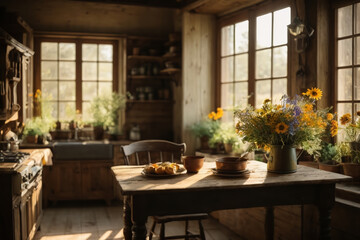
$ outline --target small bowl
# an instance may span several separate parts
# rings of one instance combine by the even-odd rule
[[[184,165],[184,166],[188,173],[198,173],[198,172],[203,166],[204,160],[204,156],[184,156],[182,157],[182,161]]]
[[[222,157],[224,158],[217,159],[216,162],[216,169],[222,171],[243,171],[246,169],[247,163],[248,158],[230,157]]]

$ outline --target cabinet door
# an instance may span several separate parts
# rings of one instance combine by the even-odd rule
[[[21,238],[21,226],[20,209],[20,199],[16,199],[14,202],[13,207],[13,221],[14,235],[14,239],[16,240],[20,240]]]
[[[49,188],[49,193],[48,200],[64,200],[81,199],[81,174],[80,163],[75,161],[62,161],[64,162],[57,161],[50,169],[49,176],[50,180],[49,182],[45,181]]]
[[[110,201],[113,197],[113,176],[110,169],[112,165],[111,163],[95,162],[82,162],[82,167],[83,199],[104,199]]]

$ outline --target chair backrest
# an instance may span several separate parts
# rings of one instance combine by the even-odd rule
[[[181,156],[185,154],[186,148],[186,144],[184,143],[179,144],[172,142],[164,140],[144,140],[140,141],[134,142],[128,145],[122,146],[121,147],[125,160],[125,164],[130,165],[131,161],[131,156],[135,156],[135,164],[138,165],[145,163],[139,159],[147,158],[146,164],[157,162],[169,161],[170,162],[180,162]],[[155,156],[152,156],[152,153],[155,153]],[[157,153],[159,156],[155,157]]]

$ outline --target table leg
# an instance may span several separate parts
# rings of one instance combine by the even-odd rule
[[[134,220],[133,224],[132,229],[133,240],[146,240],[147,235],[146,224],[146,218],[141,220],[139,219]]]
[[[317,206],[319,213],[320,235],[319,239],[326,240],[330,240],[331,238],[331,210],[334,204],[335,200],[335,185],[331,185],[329,186],[324,186],[319,192],[320,196],[319,201],[317,204]]]
[[[125,239],[126,240],[131,240],[132,238],[132,227],[131,212],[130,201],[130,197],[126,196],[124,196],[124,202],[123,215],[124,227],[123,232]]]
[[[273,240],[274,238],[274,207],[270,206],[272,207],[266,207],[265,225],[266,240]]]

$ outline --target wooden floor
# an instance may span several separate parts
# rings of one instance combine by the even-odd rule
[[[108,206],[102,202],[61,202],[56,205],[45,209],[43,219],[41,223],[41,228],[35,236],[35,240],[92,240],[124,239],[123,235],[122,206],[120,203]],[[203,222],[207,240],[241,240],[241,238],[220,224],[215,220],[211,218]],[[176,222],[166,224],[166,234],[184,234],[185,223],[180,222]],[[198,231],[197,222],[190,222],[190,230],[194,233]],[[148,228],[151,223],[151,219],[148,220]],[[152,239],[158,239],[157,237]]]

